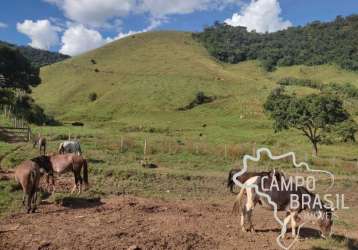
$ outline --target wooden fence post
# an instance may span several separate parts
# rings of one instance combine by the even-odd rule
[[[144,158],[146,156],[147,150],[147,139],[145,139],[144,144],[144,150],[143,148]]]
[[[224,155],[226,161],[227,158],[227,146],[225,143],[224,150]]]
[[[123,136],[121,136],[120,145],[120,152],[123,153],[123,144],[124,144],[123,140]]]
[[[29,126],[27,129],[28,137],[27,135],[28,139],[28,142],[30,142],[31,138],[31,130]]]

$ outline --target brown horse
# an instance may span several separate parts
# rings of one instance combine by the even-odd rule
[[[52,178],[53,193],[55,190],[55,186],[53,174],[54,172],[60,175],[67,172],[71,171],[74,173],[75,183],[73,188],[72,193],[78,188],[78,192],[81,193],[82,189],[82,182],[84,182],[86,188],[88,185],[88,167],[87,160],[81,156],[76,154],[61,154],[59,155],[41,156],[33,159],[33,161],[37,162],[40,166],[46,169],[51,169],[49,176],[51,176]],[[83,167],[83,180],[81,175],[81,171]]]
[[[46,150],[47,142],[45,137],[39,136],[33,140],[33,147],[34,149],[37,145],[39,148],[40,156],[43,150],[43,154],[41,155],[46,155]]]
[[[45,169],[41,168],[36,162],[30,161],[29,160],[23,162],[15,168],[15,181],[22,185],[23,193],[23,197],[22,204],[26,207],[27,213],[34,212],[36,211],[37,194],[39,183],[41,176],[45,173]],[[27,198],[26,205],[25,202],[26,197]]]

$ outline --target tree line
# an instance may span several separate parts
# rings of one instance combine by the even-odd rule
[[[29,60],[32,65],[36,67],[41,67],[55,63],[66,59],[70,58],[70,56],[59,53],[33,48],[29,46],[19,46],[12,44],[6,42],[0,41],[0,45],[6,46],[9,47],[16,49],[28,60]]]
[[[35,87],[41,83],[41,80],[39,76],[39,68],[33,65],[25,56],[21,54],[19,50],[2,44],[0,44],[0,105],[6,110],[16,117],[25,119],[26,121],[40,125],[45,124],[50,124],[55,123],[54,119],[45,114],[44,110],[40,106],[36,104],[32,97],[30,96],[32,87]]]
[[[337,16],[335,20],[331,22],[325,22],[315,21],[304,26],[292,27],[281,31],[270,33],[258,33],[254,31],[248,32],[245,27],[233,27],[223,23],[216,22],[213,26],[205,28],[203,32],[193,34],[193,37],[202,43],[208,50],[211,55],[221,61],[235,64],[243,61],[259,59],[266,70],[271,71],[278,66],[305,65],[337,64],[344,69],[358,71],[358,14],[345,17]]]

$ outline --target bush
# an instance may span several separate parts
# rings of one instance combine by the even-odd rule
[[[201,105],[207,103],[213,102],[217,98],[214,96],[206,96],[203,91],[198,91],[200,92],[197,92],[194,100],[184,107],[179,108],[178,110],[181,111],[189,110],[196,107],[196,106]]]
[[[341,97],[352,98],[358,98],[358,88],[353,85],[350,83],[341,84],[335,83],[331,83],[324,86],[322,90],[324,92],[337,95]]]
[[[337,134],[338,135],[341,142],[355,142],[355,135],[358,130],[358,126],[353,120],[349,120],[347,121],[337,125],[335,129]]]
[[[98,97],[96,93],[94,92],[93,92],[89,94],[88,99],[92,102],[96,101]]]

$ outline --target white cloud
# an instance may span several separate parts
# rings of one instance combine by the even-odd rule
[[[93,29],[86,28],[86,27],[80,24],[72,24],[64,33],[61,39],[62,46],[59,53],[61,53],[73,56],[81,54],[90,50],[92,50],[102,46],[110,42],[127,37],[132,35],[149,31],[153,29],[159,25],[160,21],[153,20],[149,26],[142,30],[136,31],[130,31],[126,33],[120,32],[116,37],[112,38],[109,37],[105,38],[101,35],[101,33]]]
[[[109,39],[104,39],[101,34],[97,30],[89,29],[80,24],[76,24],[78,25],[73,25],[68,28],[64,33],[61,39],[62,45],[60,52],[64,54],[71,55],[71,56],[80,54],[85,52],[99,47],[112,40]]]
[[[49,50],[53,46],[58,44],[59,40],[58,33],[62,30],[58,27],[52,25],[50,21],[45,19],[46,20],[31,21],[33,20],[26,20],[22,23],[17,23],[17,30],[22,33],[26,35],[31,39],[31,43],[28,44],[35,48]]]
[[[170,1],[164,0],[142,0],[141,3],[140,8],[144,12],[149,12],[152,16],[157,17],[161,17],[174,14],[188,14],[197,11],[202,11],[212,9],[220,9],[226,7],[230,4],[239,3],[242,1],[238,0],[174,0]]]
[[[280,17],[281,11],[280,5],[278,0],[251,0],[251,4],[244,6],[240,12],[233,15],[231,19],[224,20],[226,23],[232,26],[242,26],[246,27],[250,31],[255,30],[260,33],[267,32],[273,32],[285,29],[293,25],[289,20],[284,20]]]
[[[116,40],[120,39],[133,35],[150,31],[154,29],[159,26],[162,22],[162,20],[158,20],[154,19],[155,20],[152,20],[150,25],[144,29],[136,31],[134,31],[130,30],[130,31],[125,33],[121,32],[114,38],[107,38],[107,41],[111,42]]]
[[[6,23],[0,22],[0,28],[7,28],[8,26]]]
[[[43,0],[46,2],[57,5],[61,9],[63,10],[65,16],[74,22],[95,28],[105,28],[112,27],[113,20],[117,20],[131,14],[149,14],[150,18],[164,18],[169,15],[178,14],[187,14],[196,11],[200,11],[212,9],[221,9],[232,4],[237,4],[241,2],[241,0],[165,0],[75,0]]]
[[[124,16],[128,15],[135,5],[136,1],[130,0],[68,0],[45,0],[45,1],[56,5],[63,10],[65,16],[71,20],[77,23],[96,28],[105,27],[109,26],[108,22],[115,18]]]
[[[77,55],[104,45],[106,43],[135,34],[149,31],[155,29],[163,23],[168,21],[170,15],[179,14],[188,14],[197,11],[201,11],[213,9],[222,9],[230,5],[239,3],[243,0],[148,0],[42,0],[57,6],[63,11],[64,15],[67,19],[67,28],[61,39],[62,46],[60,50],[61,53],[72,55]],[[149,21],[150,25],[142,30],[122,32],[123,18],[129,15],[140,15]],[[100,34],[101,29],[109,29],[119,32],[117,36],[113,37],[105,38]]]

